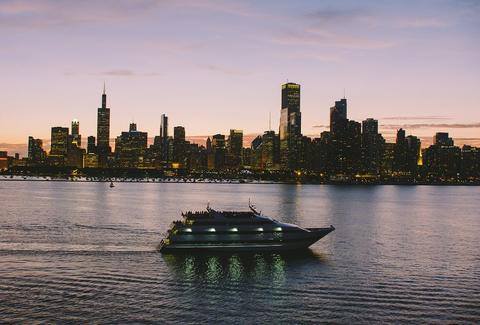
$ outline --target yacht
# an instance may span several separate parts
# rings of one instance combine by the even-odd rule
[[[173,252],[195,250],[222,251],[280,251],[305,249],[334,230],[333,226],[322,228],[303,228],[292,224],[284,223],[263,215],[249,204],[250,211],[218,211],[207,206],[206,211],[190,212],[182,213],[183,220],[173,222],[165,237],[158,246],[161,252]]]

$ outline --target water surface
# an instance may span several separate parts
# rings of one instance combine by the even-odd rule
[[[106,183],[0,181],[0,318],[7,322],[46,321],[140,322],[159,321],[166,323],[317,323],[321,321],[342,322],[480,322],[480,216],[478,205],[480,191],[479,187],[415,186],[332,186],[306,185],[119,183],[111,190]],[[181,211],[203,209],[207,203],[218,209],[246,209],[250,197],[259,210],[282,221],[309,227],[335,226],[336,230],[304,252],[293,254],[243,254],[161,255],[155,249],[171,221],[179,217]]]

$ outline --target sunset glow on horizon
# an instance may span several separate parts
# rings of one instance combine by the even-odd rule
[[[170,126],[183,125],[188,136],[205,136],[240,128],[247,134],[259,134],[268,129],[270,113],[272,129],[278,132],[281,84],[287,80],[301,84],[302,133],[314,136],[328,129],[330,106],[345,94],[349,102],[348,117],[358,121],[369,117],[378,118],[382,134],[388,139],[402,126],[409,134],[431,138],[436,131],[445,131],[464,142],[480,142],[480,97],[479,34],[480,28],[480,2],[444,0],[366,2],[344,1],[233,1],[195,0],[167,1],[143,0],[101,1],[5,0],[0,2],[0,58],[2,95],[0,99],[0,147],[27,142],[28,135],[49,140],[51,126],[69,126],[74,118],[80,120],[80,133],[85,137],[96,134],[96,113],[105,80],[111,114],[111,138],[115,137],[133,121],[151,137],[159,134],[160,116],[163,112],[170,117]]]

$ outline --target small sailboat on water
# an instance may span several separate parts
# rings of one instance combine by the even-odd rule
[[[111,181],[110,185],[110,189],[111,188],[115,187],[114,183]]]

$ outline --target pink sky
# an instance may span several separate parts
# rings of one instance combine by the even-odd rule
[[[407,133],[430,138],[438,131],[447,131],[460,142],[476,142],[480,137],[480,93],[479,36],[480,26],[480,6],[478,2],[445,0],[400,1],[261,1],[182,0],[173,2],[150,0],[63,1],[43,0],[30,1],[5,0],[0,2],[0,70],[2,74],[0,104],[0,149],[26,143],[28,135],[48,140],[51,126],[69,126],[72,119],[80,119],[82,137],[96,134],[96,109],[99,105],[103,81],[107,83],[108,103],[111,108],[111,136],[116,136],[133,121],[151,136],[159,134],[160,114],[165,113],[170,117],[170,126],[184,125],[189,136],[201,136],[228,132],[229,128],[243,129],[245,134],[259,134],[268,128],[268,117],[271,112],[273,129],[278,129],[280,106],[280,87],[287,79],[302,84],[302,127],[305,134],[318,135],[328,123],[329,107],[346,92],[349,118],[360,121],[368,117],[379,118],[382,133],[390,139],[398,127],[405,127]]]

